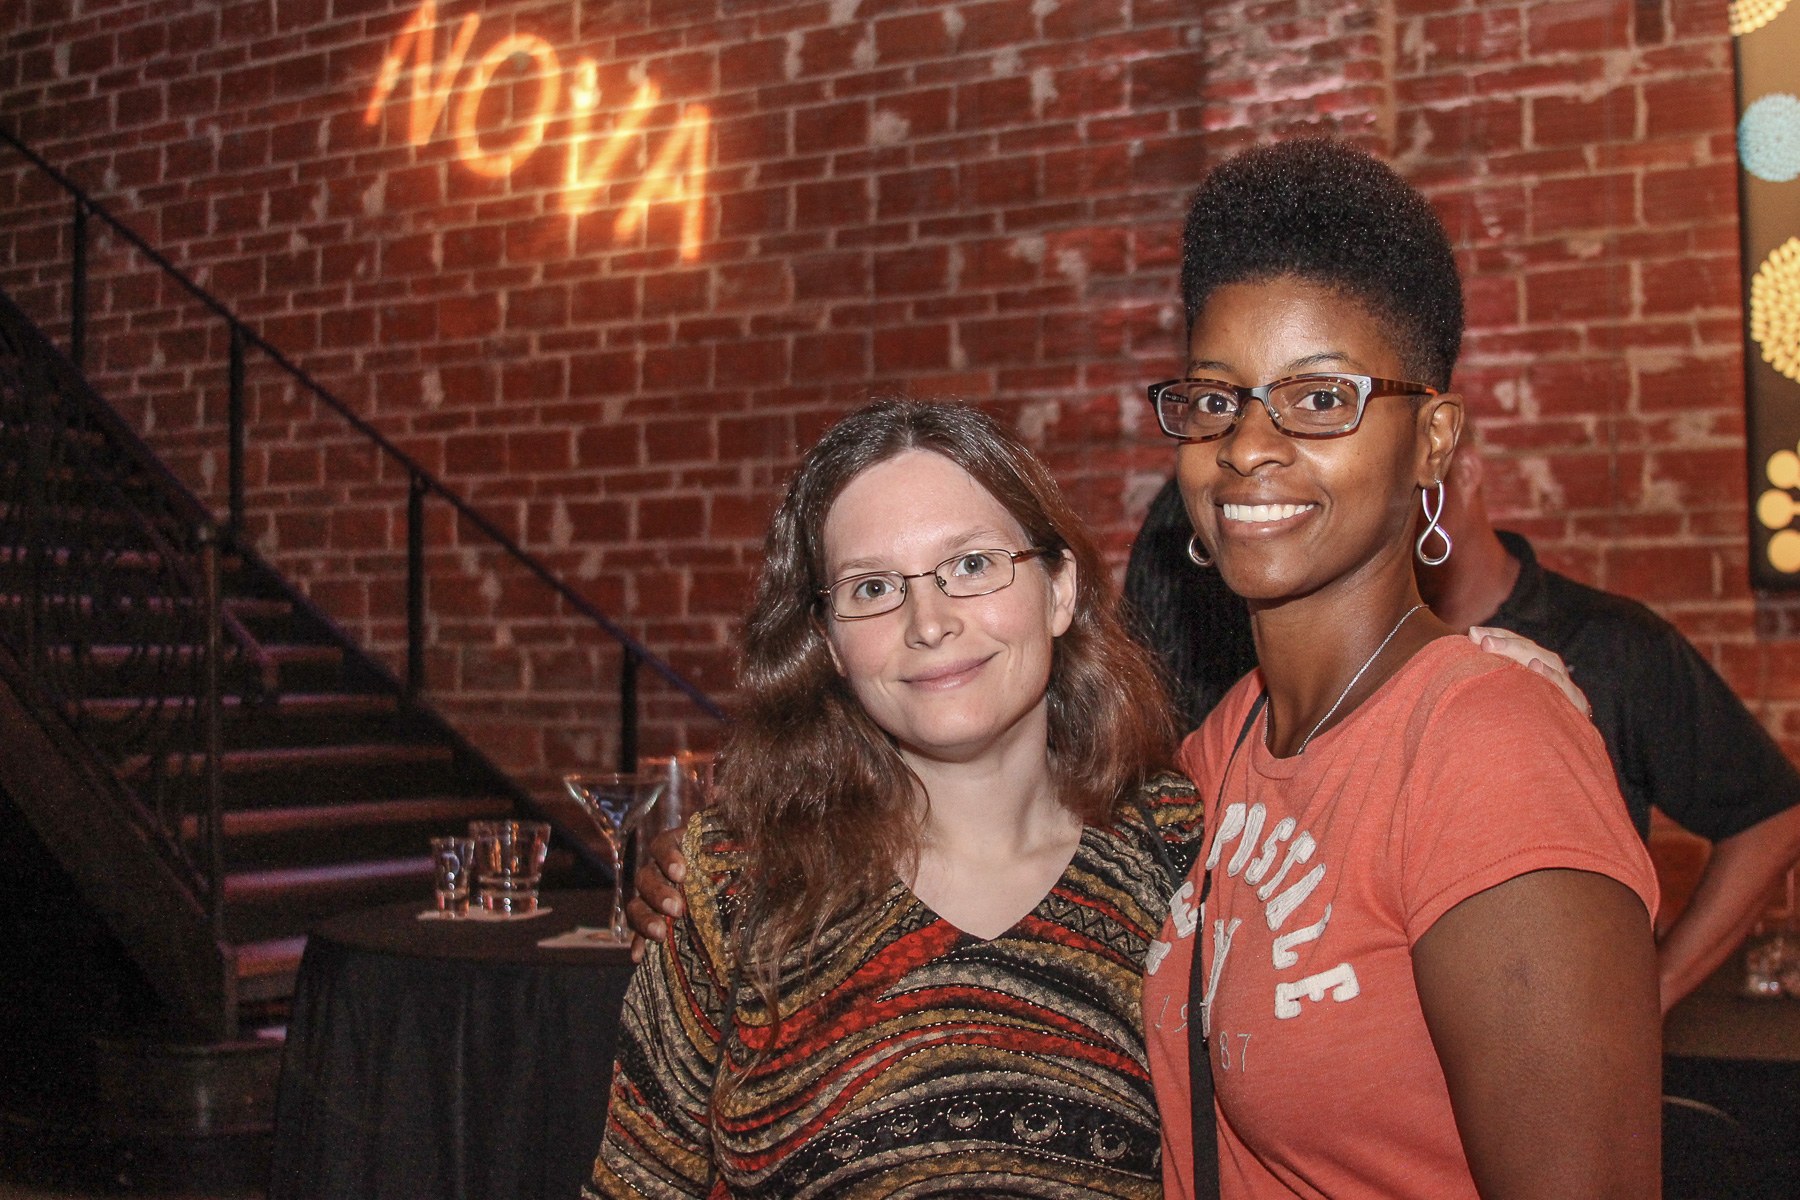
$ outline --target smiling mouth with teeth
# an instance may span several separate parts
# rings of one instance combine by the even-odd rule
[[[1222,506],[1224,518],[1229,521],[1250,522],[1272,522],[1288,519],[1317,506],[1310,504],[1270,504],[1250,505],[1226,503]]]

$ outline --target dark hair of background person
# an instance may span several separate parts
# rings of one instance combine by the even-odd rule
[[[1198,726],[1236,682],[1257,664],[1247,604],[1226,586],[1216,570],[1195,565],[1187,556],[1187,545],[1194,532],[1175,480],[1168,480],[1153,501],[1130,552],[1124,586],[1128,621],[1164,669],[1166,685],[1188,730]]]
[[[1069,551],[1079,575],[1070,628],[1055,643],[1047,694],[1049,762],[1062,802],[1089,824],[1109,824],[1140,785],[1173,762],[1175,723],[1150,657],[1124,628],[1109,571],[1091,535],[1043,465],[1014,436],[981,412],[958,405],[887,399],[858,410],[834,426],[803,459],[770,523],[759,580],[746,625],[736,718],[720,758],[720,812],[748,863],[746,910],[734,934],[739,962],[772,1012],[782,958],[802,943],[809,953],[825,929],[868,909],[917,862],[919,785],[887,735],[863,708],[835,667],[825,634],[830,613],[817,593],[828,584],[823,533],[829,510],[848,483],[869,468],[913,448],[935,452],[957,464],[993,495],[1022,527],[1026,545],[1053,553],[1020,566],[1020,572],[1067,569],[1060,552]]]
[[[1292,275],[1353,295],[1377,319],[1416,380],[1447,390],[1464,329],[1460,274],[1442,225],[1429,203],[1387,165],[1353,146],[1329,140],[1299,139],[1253,148],[1215,167],[1194,194],[1184,232],[1181,285],[1189,332],[1210,294],[1220,286]]]

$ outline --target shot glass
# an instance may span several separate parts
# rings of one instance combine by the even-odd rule
[[[469,911],[471,880],[475,867],[475,840],[470,837],[444,836],[430,838],[434,869],[434,892],[437,911],[442,917],[465,917]]]
[[[1800,867],[1790,870],[1784,882],[1785,894],[1784,902],[1770,907],[1752,929],[1744,948],[1745,977],[1743,993],[1755,997],[1800,996],[1800,898]]]
[[[480,903],[490,914],[525,915],[536,912],[543,865],[547,856],[550,828],[545,822],[512,820],[472,821],[470,831],[475,843],[476,878]]]
[[[1795,940],[1780,923],[1764,921],[1754,928],[1744,946],[1744,979],[1742,994],[1752,998],[1773,998],[1783,996],[1783,978],[1793,963],[1800,960]]]

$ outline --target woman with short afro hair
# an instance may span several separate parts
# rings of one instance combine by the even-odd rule
[[[1428,202],[1377,159],[1341,143],[1302,140],[1255,149],[1219,165],[1194,196],[1182,248],[1189,340],[1186,376],[1149,389],[1161,429],[1177,441],[1176,478],[1195,533],[1187,555],[1248,602],[1259,668],[1234,687],[1183,747],[1181,762],[1204,800],[1208,844],[1151,955],[1145,991],[1147,1033],[1164,1130],[1165,1194],[1194,1194],[1194,1150],[1210,1151],[1214,1123],[1188,1103],[1195,1071],[1210,1071],[1215,1087],[1220,1193],[1227,1198],[1650,1197],[1658,1190],[1660,1035],[1652,924],[1657,888],[1596,731],[1542,679],[1457,637],[1421,603],[1412,563],[1454,552],[1433,522],[1416,537],[1419,510],[1431,519],[1462,428],[1462,400],[1448,391],[1463,322],[1454,254]]]

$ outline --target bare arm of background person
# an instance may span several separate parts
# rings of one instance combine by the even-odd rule
[[[1736,949],[1764,909],[1767,896],[1800,855],[1800,808],[1790,808],[1714,844],[1692,898],[1677,920],[1662,933],[1658,949],[1661,1002],[1665,1013],[1698,986]]]

